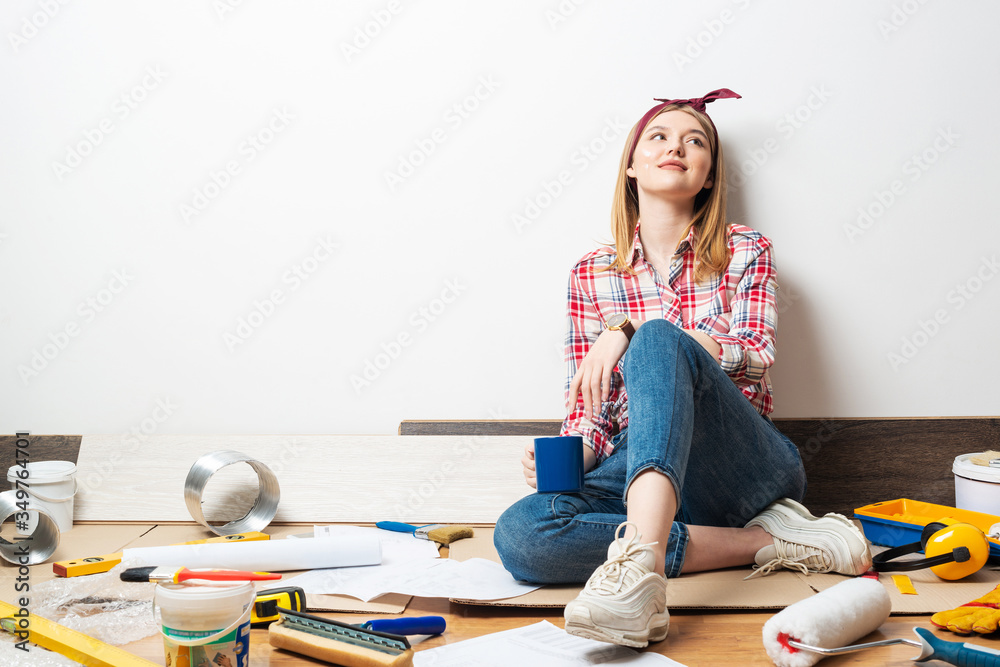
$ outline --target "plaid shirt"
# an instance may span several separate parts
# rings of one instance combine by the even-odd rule
[[[637,225],[633,248],[632,275],[606,269],[615,261],[614,248],[604,247],[585,255],[571,271],[568,288],[568,332],[564,343],[567,364],[566,397],[578,367],[614,313],[624,313],[634,320],[665,319],[684,329],[702,330],[721,345],[719,364],[763,416],[772,412],[771,386],[767,372],[775,358],[776,298],[777,283],[769,239],[752,229],[738,225],[730,225],[728,244],[733,256],[725,273],[696,284],[694,277],[694,230],[681,242],[671,262],[666,280],[644,258]],[[584,416],[582,396],[563,422],[561,435],[583,435],[601,461],[610,454],[614,423],[623,429],[628,423],[627,398],[619,368],[612,373],[610,396],[591,421]]]

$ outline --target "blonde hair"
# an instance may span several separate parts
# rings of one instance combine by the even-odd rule
[[[660,113],[676,110],[684,111],[697,119],[706,133],[713,158],[710,175],[713,185],[708,189],[704,189],[696,195],[691,225],[684,233],[685,238],[691,228],[697,230],[695,242],[695,280],[700,282],[706,278],[722,274],[728,266],[730,259],[726,210],[726,176],[722,148],[717,139],[714,126],[707,116],[685,105],[668,105]],[[637,123],[630,132],[621,156],[612,205],[611,227],[616,249],[616,258],[609,268],[626,273],[633,273],[631,251],[639,214],[637,184],[626,173],[632,162],[633,156],[629,150],[639,129]]]

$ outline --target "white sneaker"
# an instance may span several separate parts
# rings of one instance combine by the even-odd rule
[[[786,498],[773,503],[745,525],[760,526],[773,538],[773,544],[761,548],[755,556],[755,562],[758,567],[748,578],[757,574],[766,575],[778,567],[797,570],[805,574],[832,572],[854,576],[861,575],[871,568],[872,558],[868,542],[861,531],[848,518],[836,513],[829,513],[818,519],[796,501]]]
[[[666,607],[666,578],[663,573],[654,571],[655,557],[651,544],[641,544],[639,533],[627,540],[621,536],[623,529],[634,524],[621,523],[616,532],[616,540],[608,547],[608,560],[592,574],[581,593],[565,607],[565,630],[573,635],[620,645],[640,648],[666,638],[669,628],[669,613]]]

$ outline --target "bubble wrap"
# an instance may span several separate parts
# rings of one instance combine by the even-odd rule
[[[138,566],[142,563],[123,562],[106,573],[67,578],[58,578],[32,586],[30,612],[58,622],[62,625],[81,632],[112,645],[123,645],[158,633],[159,627],[152,612],[152,599],[156,583],[122,582],[119,575],[123,569]]]

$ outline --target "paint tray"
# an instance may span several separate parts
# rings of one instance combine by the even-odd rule
[[[922,530],[928,524],[946,517],[977,526],[988,538],[991,557],[1000,557],[1000,516],[908,499],[897,499],[870,504],[854,510],[855,516],[860,520],[866,537],[872,544],[891,547],[920,542]]]

